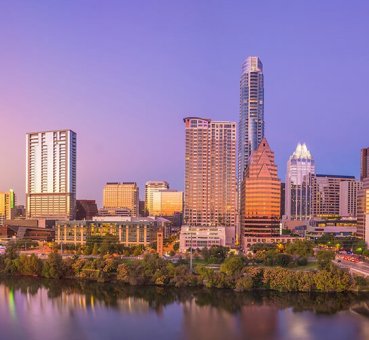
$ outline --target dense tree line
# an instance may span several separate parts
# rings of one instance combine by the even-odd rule
[[[132,259],[128,261],[109,255],[92,258],[83,258],[76,256],[64,260],[57,252],[52,252],[46,260],[41,260],[35,256],[18,255],[16,248],[9,246],[5,254],[0,257],[0,273],[7,276],[23,275],[58,279],[65,278],[73,278],[97,281],[115,281],[134,286],[152,285],[159,286],[222,288],[233,289],[237,291],[268,290],[291,292],[310,292],[314,291],[329,292],[341,292],[351,290],[360,285],[364,286],[368,284],[367,279],[355,280],[347,273],[331,265],[329,256],[323,252],[321,256],[321,269],[314,271],[292,270],[280,266],[272,267],[259,267],[249,264],[247,258],[240,256],[229,256],[222,263],[219,270],[215,270],[203,264],[196,266],[194,272],[191,272],[187,261],[180,261],[175,264],[161,258],[156,255],[145,255],[143,260]],[[276,254],[287,256],[286,254]]]

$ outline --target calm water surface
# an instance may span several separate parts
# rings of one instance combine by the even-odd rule
[[[62,281],[45,281],[29,279],[0,281],[0,339],[51,339],[83,340],[88,339],[193,339],[315,339],[369,339],[369,295],[342,294],[328,295],[258,293],[238,294],[231,291],[213,290],[166,289],[149,287],[126,287],[115,284],[104,284]]]

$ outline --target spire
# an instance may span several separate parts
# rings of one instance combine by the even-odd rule
[[[311,160],[312,158],[310,151],[308,149],[306,144],[304,142],[303,144],[299,143],[298,142],[296,149],[292,155],[291,158],[298,159],[307,159]]]

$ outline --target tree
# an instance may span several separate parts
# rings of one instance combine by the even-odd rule
[[[365,241],[361,240],[358,241],[354,244],[353,249],[354,253],[359,255],[363,254],[363,252],[367,250],[367,246]]]
[[[227,255],[228,251],[228,248],[220,246],[213,246],[210,248],[206,248],[206,247],[202,249],[201,254],[204,259],[207,263],[222,263],[225,259]]]
[[[53,252],[49,254],[48,259],[44,262],[42,271],[42,275],[47,278],[54,278],[59,279],[63,277],[63,261],[61,256],[57,253]]]
[[[290,255],[286,254],[285,254],[280,253],[275,255],[273,261],[276,266],[286,267],[291,263],[292,259]]]
[[[235,289],[236,291],[241,292],[245,291],[250,290],[253,288],[253,281],[251,277],[249,276],[242,276],[236,280],[236,284]]]
[[[254,252],[255,253],[259,251],[261,251],[265,250],[265,251],[269,250],[276,249],[277,245],[274,243],[256,243],[252,245],[251,244],[250,250]]]
[[[313,244],[311,241],[305,240],[297,240],[295,241],[287,244],[286,247],[286,253],[290,254],[291,255],[296,255],[301,257],[305,257],[312,256],[313,254]]]
[[[329,269],[331,265],[331,261],[335,258],[335,254],[331,251],[321,250],[317,253],[316,257],[318,262],[319,269]]]
[[[233,276],[240,273],[243,268],[245,264],[245,260],[244,257],[238,256],[231,256],[226,259],[225,260],[221,266],[220,269],[221,272],[227,274],[225,275]]]

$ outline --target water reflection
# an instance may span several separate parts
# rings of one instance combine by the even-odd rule
[[[74,281],[61,281],[26,279],[0,280],[0,338],[17,339],[116,339],[124,338],[135,339],[159,338],[164,339],[346,339],[369,339],[369,295],[345,294],[288,294],[265,292],[238,294],[228,290],[174,289],[151,287],[128,287],[117,284],[102,284]]]

